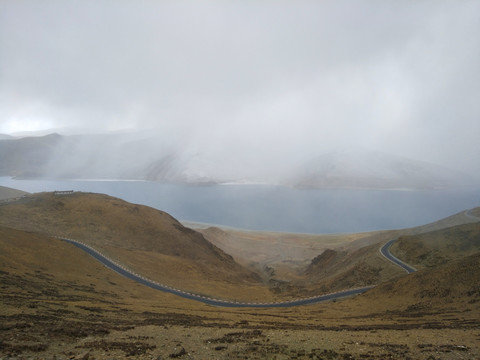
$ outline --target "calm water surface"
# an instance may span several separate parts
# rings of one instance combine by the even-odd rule
[[[37,192],[59,190],[69,190],[102,193],[121,198],[130,202],[147,205],[168,212],[177,219],[223,225],[246,229],[312,233],[332,233],[353,232],[410,227],[425,224],[473,207],[480,206],[480,189],[457,190],[415,191],[339,189],[294,189],[280,186],[260,185],[225,185],[195,186],[137,181],[32,180],[16,180],[6,177],[0,177],[0,185],[31,192]]]

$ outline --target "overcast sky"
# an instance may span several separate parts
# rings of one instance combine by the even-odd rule
[[[262,153],[296,154],[299,158],[316,155],[335,147],[359,146],[434,162],[480,175],[480,1],[372,1],[136,1],[0,0],[0,133],[57,128],[75,128],[79,131],[113,131],[125,129],[149,129],[150,133],[182,139],[184,143],[213,152],[225,151],[252,157]]]

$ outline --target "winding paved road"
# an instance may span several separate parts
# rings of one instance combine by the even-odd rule
[[[404,269],[408,274],[418,271],[416,269],[410,266],[394,256],[390,253],[390,248],[392,245],[397,239],[393,239],[389,241],[386,244],[380,248],[380,252],[385,258]]]
[[[107,267],[124,276],[135,281],[152,288],[183,297],[184,298],[198,301],[207,304],[220,307],[253,308],[262,308],[289,307],[312,304],[342,298],[359,294],[371,289],[373,286],[350,289],[339,292],[306,298],[282,302],[268,303],[252,303],[221,300],[190,293],[164,285],[152,280],[146,278],[127,269],[121,265],[103,255],[91,247],[78,241],[66,238],[58,238],[70,243],[86,252]]]
[[[61,237],[56,237],[74,245],[89,254],[108,268],[128,278],[138,282],[151,288],[207,304],[222,307],[249,308],[259,308],[292,307],[317,303],[339,299],[355,295],[360,294],[374,287],[372,286],[350,289],[334,293],[311,297],[282,302],[266,303],[253,303],[230,301],[211,298],[187,292],[167,286],[146,278],[127,269],[121,265],[110,259],[91,247],[79,241]],[[409,273],[417,271],[395,257],[390,253],[389,248],[396,239],[393,239],[386,243],[380,250],[381,254],[390,261],[404,268]]]
[[[385,258],[404,269],[409,274],[417,271],[415,268],[405,263],[391,254],[390,252],[390,248],[392,245],[397,239],[393,239],[389,241],[386,244],[380,248],[380,252]],[[476,208],[471,208],[473,209],[465,210],[464,215],[468,217],[476,220],[480,220],[480,217],[478,217],[472,214],[472,211]]]

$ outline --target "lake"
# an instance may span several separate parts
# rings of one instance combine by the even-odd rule
[[[411,227],[425,224],[480,205],[480,189],[411,191],[348,189],[297,189],[279,186],[263,185],[218,185],[198,186],[141,181],[57,180],[17,180],[7,177],[0,177],[0,185],[31,192],[62,190],[69,190],[102,193],[121,198],[127,201],[150,206],[167,212],[179,220],[216,224],[243,229],[309,233],[335,233],[354,232]]]

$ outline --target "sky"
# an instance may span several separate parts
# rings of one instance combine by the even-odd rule
[[[175,141],[196,151],[248,158],[301,160],[338,148],[361,147],[432,162],[480,176],[480,1],[444,0],[406,1],[367,0],[363,1],[260,1],[246,0],[164,1],[144,0],[48,1],[0,0],[0,133],[12,134],[20,132],[53,129],[63,133],[143,130],[163,141]]]

